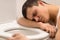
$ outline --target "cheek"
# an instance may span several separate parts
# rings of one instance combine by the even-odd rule
[[[46,13],[47,9],[46,11],[46,8],[40,8],[37,10],[41,13]]]
[[[42,8],[38,8],[37,11],[39,16],[44,16],[48,15],[48,11],[47,8],[43,7]]]
[[[40,9],[40,12],[43,13],[47,13],[47,9]]]
[[[42,15],[43,16],[47,14],[47,11],[43,9],[42,9],[38,11],[39,14],[37,15]]]
[[[41,13],[39,15],[43,16],[45,18],[49,17],[48,12],[46,9],[41,9],[39,12]]]
[[[47,16],[48,14],[48,10],[46,9],[42,9],[41,12],[43,16]]]

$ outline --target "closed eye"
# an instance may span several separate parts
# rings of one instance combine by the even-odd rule
[[[34,12],[33,17],[36,16],[36,12],[35,14]]]
[[[34,18],[37,14],[37,12],[34,12],[33,15]]]

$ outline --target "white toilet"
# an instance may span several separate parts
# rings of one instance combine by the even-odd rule
[[[49,38],[49,34],[44,31],[40,30],[41,29],[31,28],[24,27],[22,26],[17,24],[16,20],[13,21],[8,23],[1,24],[0,27],[1,28],[0,31],[0,37],[1,35],[0,40],[5,40],[5,38],[12,37],[13,34],[17,32],[20,32],[27,36],[27,38],[29,38],[31,40],[47,40]]]

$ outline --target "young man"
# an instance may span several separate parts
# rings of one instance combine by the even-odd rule
[[[44,2],[44,1],[41,1],[41,0],[27,0],[24,4],[22,8],[22,11],[24,18],[18,19],[18,23],[24,26],[27,26],[27,27],[35,27],[35,28],[39,28],[45,30],[46,32],[49,32],[50,35],[51,37],[54,37],[55,35],[56,34],[56,40],[60,40],[59,36],[60,37],[59,33],[60,33],[60,21],[59,20],[60,20],[59,18],[58,18],[59,16],[58,15],[60,13],[59,11],[60,11],[59,6],[53,5]],[[57,34],[56,34],[56,25],[58,29]],[[58,17],[57,16],[58,16]]]

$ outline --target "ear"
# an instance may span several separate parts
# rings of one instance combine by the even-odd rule
[[[42,5],[43,7],[44,5],[44,3],[42,1],[38,1],[38,4]]]

